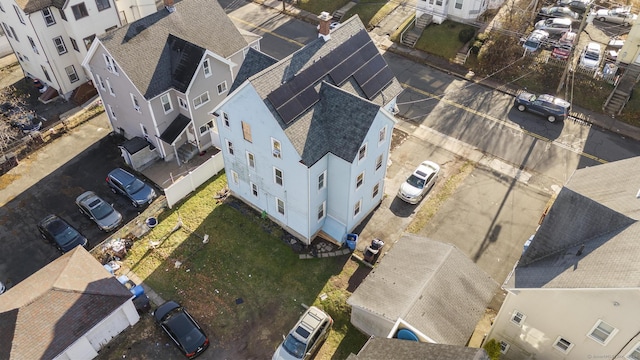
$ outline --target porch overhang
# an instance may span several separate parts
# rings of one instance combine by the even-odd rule
[[[191,121],[191,119],[182,114],[181,114],[176,117],[165,131],[160,135],[160,139],[164,142],[174,147],[176,141],[186,130]]]

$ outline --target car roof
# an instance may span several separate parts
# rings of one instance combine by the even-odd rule
[[[298,338],[305,340],[327,319],[330,319],[330,316],[315,306],[311,306],[303,315],[292,331],[291,333]]]
[[[599,51],[601,48],[600,44],[595,42],[589,42],[587,45],[586,49],[588,50],[595,51]]]
[[[76,202],[83,204],[86,204],[91,199],[95,197],[99,197],[92,191],[87,191],[83,193],[76,198]]]
[[[115,168],[108,174],[110,177],[114,177],[118,179],[118,180],[122,180],[124,178],[131,179],[131,180],[136,177],[132,174],[121,168]]]

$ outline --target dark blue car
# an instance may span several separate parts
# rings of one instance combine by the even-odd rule
[[[550,122],[554,122],[557,120],[564,120],[569,116],[570,103],[566,101],[547,94],[537,95],[527,92],[523,92],[516,96],[514,102],[514,106],[521,112],[527,111],[535,113],[544,117]]]
[[[52,244],[64,254],[77,246],[82,246],[87,248],[88,242],[86,238],[64,220],[56,215],[52,214],[47,216],[38,223],[37,227],[43,238]]]

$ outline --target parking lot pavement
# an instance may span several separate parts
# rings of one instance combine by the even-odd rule
[[[108,235],[100,230],[89,218],[79,212],[74,202],[76,197],[86,190],[94,191],[121,212],[124,224],[137,216],[140,209],[134,208],[127,198],[111,193],[104,179],[110,170],[124,164],[117,147],[121,139],[107,135],[111,132],[105,115],[103,114],[74,129],[64,136],[50,143],[3,176],[6,187],[0,191],[0,238],[0,280],[10,286],[23,280],[60,255],[56,249],[42,240],[36,227],[37,223],[49,213],[54,213],[62,217],[79,230],[89,241],[89,247],[95,246],[104,240]]]

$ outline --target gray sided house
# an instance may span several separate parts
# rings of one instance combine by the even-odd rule
[[[258,49],[260,37],[237,29],[229,19],[216,0],[184,0],[99,37],[92,47],[83,64],[91,73],[114,131],[130,139],[137,137],[146,139],[156,158],[183,163],[199,152],[219,144],[210,110],[226,96],[244,59],[246,53],[250,47]],[[122,147],[123,155],[130,165],[138,170],[145,166],[131,161],[126,147]]]
[[[267,215],[296,237],[308,245],[317,235],[340,244],[346,235],[381,202],[394,121],[392,112],[395,106],[395,98],[403,90],[358,18],[353,17],[329,33],[328,18],[320,22],[321,36],[279,62],[253,50],[243,65],[228,97],[212,112],[217,120],[229,189],[232,194]]]
[[[637,320],[640,315],[640,184],[640,156],[601,165],[576,170],[559,193],[531,242],[503,286],[508,293],[486,339],[495,339],[502,344],[504,359],[540,358],[594,359],[601,358],[640,359],[640,325]]]
[[[32,359],[93,359],[102,347],[121,332],[139,321],[139,316],[132,301],[133,294],[113,276],[94,258],[83,247],[78,246],[41,269],[0,296],[0,358],[13,360]]]
[[[398,329],[410,329],[420,341],[442,344],[462,346],[466,345],[490,301],[499,289],[498,284],[479,268],[464,254],[452,245],[413,235],[405,235],[397,241],[372,273],[368,276],[347,301],[351,308],[351,322],[354,326],[370,336],[382,337],[395,336]]]

